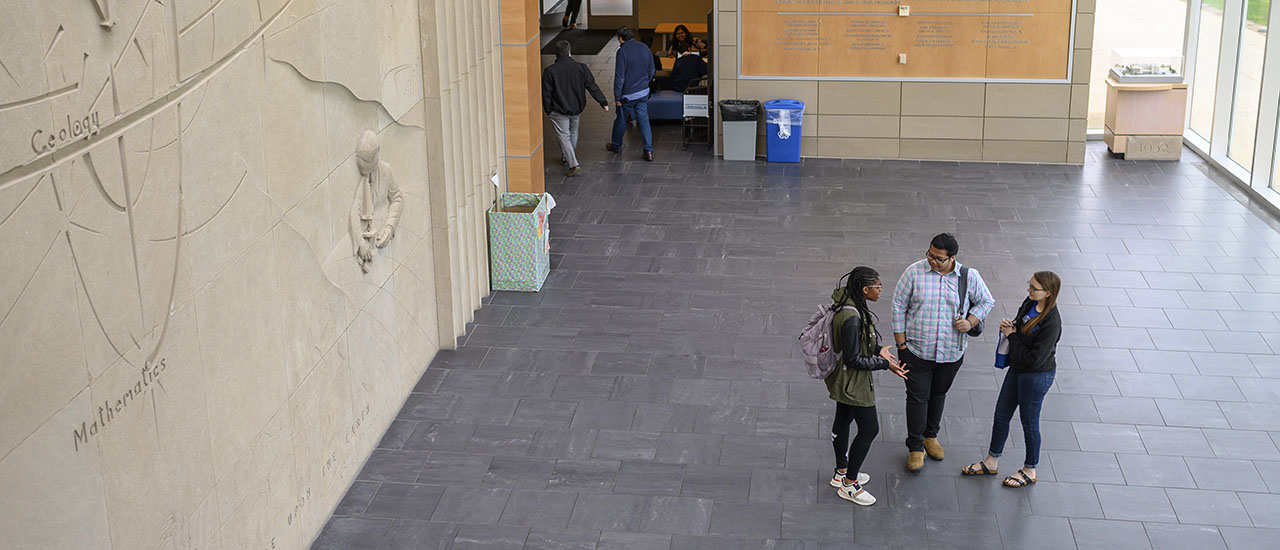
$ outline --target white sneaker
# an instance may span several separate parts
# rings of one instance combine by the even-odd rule
[[[862,488],[858,483],[850,485],[842,485],[838,490],[839,497],[862,506],[868,506],[876,503],[876,498]]]
[[[836,472],[833,478],[829,483],[831,487],[838,488],[842,486],[845,479],[845,475],[838,472]],[[860,486],[869,483],[870,479],[869,475],[859,471],[857,479],[857,482]]]

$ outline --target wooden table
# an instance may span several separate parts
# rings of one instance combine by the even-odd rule
[[[688,28],[691,35],[706,35],[708,32],[708,27],[706,23],[661,23],[654,30],[655,34],[662,35],[662,50],[668,49],[668,36],[674,34],[676,27],[680,25],[684,25]]]
[[[658,72],[666,72],[668,77],[671,71],[674,67],[674,63],[677,58],[669,56],[660,57],[662,64],[662,70]]]

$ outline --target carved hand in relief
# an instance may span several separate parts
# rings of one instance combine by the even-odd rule
[[[368,262],[372,260],[376,253],[375,249],[371,246],[367,240],[361,239],[357,245],[357,257],[364,262]]]
[[[386,225],[373,236],[374,244],[377,248],[384,248],[394,235],[394,228],[389,225]]]

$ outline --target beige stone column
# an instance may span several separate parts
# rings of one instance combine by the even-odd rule
[[[441,347],[452,348],[489,290],[486,212],[496,198],[497,190],[491,182],[494,175],[503,180],[505,172],[501,131],[503,102],[500,87],[499,0],[420,0],[426,114],[429,197],[432,213],[437,317]]]
[[[540,193],[544,191],[542,150],[543,142],[540,81],[539,9],[537,0],[501,0],[501,27],[503,92],[505,117],[505,156],[507,172],[507,187],[509,191]]]

